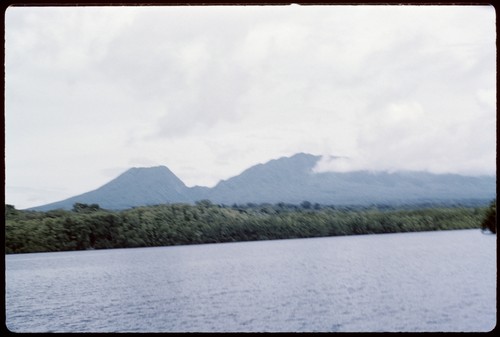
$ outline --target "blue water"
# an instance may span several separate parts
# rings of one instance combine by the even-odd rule
[[[365,331],[490,331],[496,324],[496,235],[484,235],[478,230],[448,231],[355,236],[146,248],[6,255],[6,325],[13,332],[173,332],[332,331],[352,332]]]

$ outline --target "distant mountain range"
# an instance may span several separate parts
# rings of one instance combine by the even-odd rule
[[[239,175],[220,182],[213,188],[197,186],[189,188],[172,172],[165,166],[146,168],[131,168],[110,182],[95,190],[60,201],[32,208],[32,210],[44,211],[56,209],[71,209],[74,203],[96,203],[106,209],[124,209],[133,207],[166,203],[193,203],[200,200],[207,199],[215,203],[231,205],[235,203],[276,203],[281,202],[298,204],[304,201],[332,205],[406,204],[425,203],[487,203],[496,196],[496,178],[492,176],[466,176],[454,174],[435,174],[417,171],[381,172],[363,171],[314,173],[313,168],[322,156],[300,153],[290,157],[284,157],[250,167]]]

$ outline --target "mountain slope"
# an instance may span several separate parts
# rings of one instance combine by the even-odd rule
[[[178,202],[189,202],[193,201],[187,195],[187,188],[182,181],[178,178],[165,166],[147,168],[131,168],[110,182],[95,190],[73,197],[57,202],[33,208],[33,209],[43,211],[60,208],[65,209],[71,209],[73,204],[77,202],[82,203],[98,203],[102,208],[113,209],[123,209],[136,206]]]
[[[231,204],[238,203],[276,203],[281,202],[298,204],[306,200],[314,203],[340,205],[397,204],[432,202],[444,203],[465,202],[487,202],[496,196],[496,178],[492,176],[471,177],[454,174],[436,174],[415,171],[383,172],[358,171],[350,172],[332,172],[314,173],[313,168],[321,157],[309,154],[300,153],[290,157],[284,157],[253,166],[236,176],[220,182],[213,188],[197,186],[189,188],[165,166],[149,168],[133,168],[96,190],[58,202],[34,208],[35,210],[70,209],[75,202],[86,203],[98,203],[102,208],[113,209],[122,209],[144,205],[184,202],[191,203],[205,198],[217,203]]]
[[[298,204],[305,200],[316,203],[345,205],[356,204],[388,203],[395,204],[433,202],[457,202],[464,200],[490,199],[494,197],[496,183],[494,177],[487,176],[471,177],[454,174],[435,174],[424,172],[411,171],[387,172],[356,171],[352,172],[332,172],[314,173],[313,169],[320,157],[308,154],[300,153],[288,158],[285,157],[252,167],[235,177],[220,183],[214,187],[209,195],[209,199],[215,202],[226,204],[252,202],[256,203],[267,202],[271,203],[284,202]]]
[[[454,174],[436,174],[415,171],[383,172],[355,171],[357,172],[337,172],[319,173],[314,176],[311,182],[311,189],[308,193],[308,197],[316,199],[320,203],[327,201],[334,204],[364,204],[379,203],[402,204],[409,203],[442,202],[448,203],[490,199],[494,198],[496,185],[495,178],[488,176],[473,177]]]
[[[292,202],[302,195],[304,191],[308,188],[310,180],[313,174],[312,170],[316,163],[321,157],[302,153],[300,153],[288,158],[284,157],[270,161],[264,164],[258,164],[246,170],[239,175],[217,184],[210,192],[209,199],[215,202],[228,204],[233,203],[256,202]]]

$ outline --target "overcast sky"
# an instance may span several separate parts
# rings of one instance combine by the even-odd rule
[[[466,174],[496,174],[496,114],[495,15],[493,7],[427,6],[216,6],[212,7],[11,7],[6,11],[5,80],[6,163],[6,202],[20,209],[56,201],[98,188],[131,167],[167,166],[187,185],[213,186],[255,164],[301,152],[325,156],[317,170],[420,170]],[[327,156],[343,156],[342,160],[332,160]]]

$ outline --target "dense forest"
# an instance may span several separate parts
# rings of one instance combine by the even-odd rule
[[[93,249],[160,246],[243,241],[298,238],[364,234],[463,229],[487,227],[484,219],[496,219],[495,201],[489,207],[435,206],[412,206],[395,208],[388,206],[350,207],[338,207],[315,204],[305,201],[298,205],[281,203],[273,204],[216,205],[207,200],[202,200],[193,205],[187,204],[168,204],[140,207],[119,211],[102,210],[97,204],[88,204],[76,203],[71,211],[55,210],[45,212],[18,210],[12,205],[5,205],[5,243],[6,253],[44,252]],[[490,230],[495,231],[495,222],[493,226]]]

